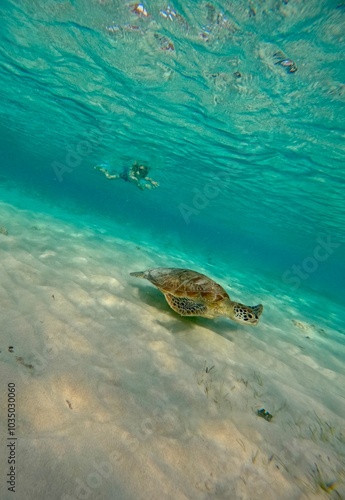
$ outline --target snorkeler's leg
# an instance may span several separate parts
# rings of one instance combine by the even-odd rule
[[[120,175],[118,174],[111,174],[107,171],[105,172],[104,173],[107,179],[112,180],[119,179],[120,177]]]
[[[107,179],[111,180],[118,179],[120,176],[117,174],[110,174],[108,171],[108,170],[101,166],[96,166],[93,168],[101,172],[105,175]]]

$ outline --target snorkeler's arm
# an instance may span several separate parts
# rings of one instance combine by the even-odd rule
[[[145,177],[145,181],[146,180],[154,187],[158,187],[159,185],[160,184],[149,177]]]
[[[129,170],[128,173],[128,178],[132,181],[136,183],[138,182],[138,178],[135,175],[132,170]]]

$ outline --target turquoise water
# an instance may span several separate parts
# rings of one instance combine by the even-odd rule
[[[235,499],[304,500],[345,498],[345,342],[344,329],[345,235],[345,4],[343,0],[268,0],[148,2],[142,5],[120,0],[0,0],[0,370],[0,499],[14,498],[5,480],[8,474],[16,479],[17,498],[32,500]],[[163,295],[148,281],[135,278],[128,273],[162,266],[191,268],[221,283],[234,301],[265,306],[258,326],[247,327],[225,318],[181,317],[168,307]],[[150,168],[149,176],[160,185],[146,190],[123,178],[110,181],[93,167],[100,164],[119,175],[137,162]],[[8,442],[11,438],[7,409],[9,384],[16,389],[16,471],[9,471]]]
[[[294,1],[176,2],[169,7],[160,1],[148,2],[141,13],[131,2],[110,1],[32,1],[18,2],[3,0],[0,8],[1,16],[0,71],[1,181],[6,188],[19,187],[47,202],[75,209],[77,219],[80,213],[91,213],[139,228],[157,243],[162,242],[162,253],[180,246],[191,254],[253,272],[269,273],[291,287],[291,294],[305,286],[340,301],[344,301],[344,216],[345,148],[344,144],[345,58],[345,7],[342,1]],[[160,184],[158,189],[141,191],[133,185],[121,181],[109,182],[92,167],[98,163],[107,161],[120,171],[135,161],[142,161],[151,167],[150,175]],[[291,66],[280,63],[290,59],[298,70],[290,73]]]

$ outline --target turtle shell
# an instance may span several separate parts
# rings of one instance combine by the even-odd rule
[[[194,300],[201,300],[208,303],[217,302],[226,299],[231,299],[222,287],[214,281],[203,274],[188,269],[170,268],[157,268],[146,271],[145,276],[151,283],[161,290],[164,294],[168,293],[176,297],[187,297]]]

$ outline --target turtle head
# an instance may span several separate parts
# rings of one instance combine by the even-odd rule
[[[238,303],[233,303],[233,312],[230,317],[235,321],[243,325],[252,325],[254,326],[258,324],[259,318],[263,311],[263,305],[260,304],[255,306],[248,306]]]

